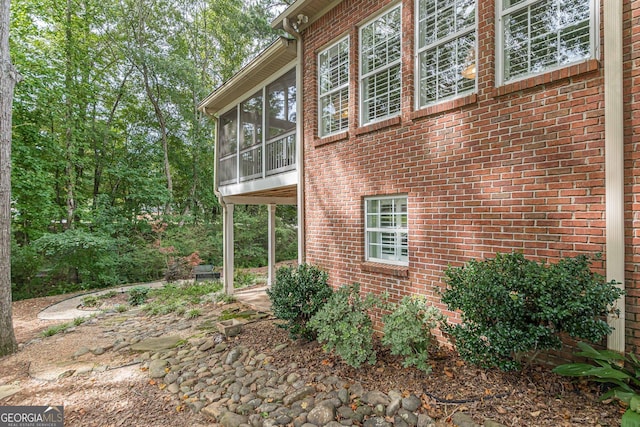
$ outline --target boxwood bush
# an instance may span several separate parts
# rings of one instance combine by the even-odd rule
[[[453,338],[458,351],[462,358],[474,364],[484,367],[497,367],[503,370],[521,369],[520,357],[523,353],[560,348],[562,344],[560,334],[566,333],[575,338],[595,342],[600,340],[612,331],[604,318],[612,309],[612,304],[624,292],[613,282],[606,282],[604,277],[591,271],[592,259],[584,255],[562,259],[556,264],[544,264],[529,260],[519,253],[497,254],[495,258],[482,261],[472,260],[462,267],[447,269],[445,275],[446,286],[441,299],[452,310],[461,310],[461,324],[448,325],[444,328]]]
[[[307,264],[302,264],[297,267],[282,267],[276,270],[275,282],[267,292],[271,302],[273,314],[279,319],[284,320],[285,323],[278,325],[289,331],[290,338],[296,339],[300,337],[310,340],[315,339],[315,332],[306,325],[309,320],[326,302],[332,294],[332,289],[327,285],[328,276],[326,272],[315,266]]]

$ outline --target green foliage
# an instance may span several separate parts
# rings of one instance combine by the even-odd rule
[[[240,270],[236,270],[234,276],[234,288],[240,288],[248,287],[253,286],[257,277],[254,273],[247,272]]]
[[[92,233],[79,229],[75,229],[56,234],[50,233],[44,235],[34,242],[34,248],[51,262],[53,270],[66,276],[70,283],[82,283],[88,286],[102,287],[119,283],[116,266],[118,262],[118,249],[116,240],[108,236],[97,233]]]
[[[317,332],[317,340],[323,344],[323,349],[328,352],[333,350],[349,365],[355,368],[360,367],[363,363],[376,364],[376,354],[373,348],[373,327],[371,319],[367,311],[380,301],[370,293],[363,300],[360,295],[358,283],[350,286],[343,286],[331,295],[329,299],[311,319],[308,323],[308,327]]]
[[[431,371],[431,367],[428,363],[429,351],[432,340],[431,330],[438,326],[438,323],[443,321],[444,317],[438,309],[431,305],[427,304],[426,298],[419,296],[405,296],[400,303],[391,307],[392,313],[383,316],[383,332],[382,343],[390,348],[392,354],[404,356],[403,366],[414,366],[427,373]]]
[[[71,327],[73,323],[61,323],[63,324],[54,325],[50,326],[44,330],[41,334],[44,337],[49,337],[65,331]]]
[[[560,333],[565,332],[573,337],[596,342],[613,330],[603,318],[611,311],[611,305],[623,293],[613,282],[609,283],[600,275],[590,271],[591,259],[585,256],[561,259],[557,264],[547,265],[525,259],[521,253],[497,254],[495,258],[482,261],[473,260],[459,268],[448,268],[445,274],[446,288],[442,295],[442,300],[452,310],[461,310],[462,323],[445,327],[446,331],[450,333],[460,354],[465,360],[483,367],[498,367],[503,370],[512,370],[521,368],[520,358],[523,353],[561,347]]]
[[[591,359],[592,363],[573,363],[561,365],[555,368],[554,372],[561,375],[577,377],[585,377],[594,382],[604,383],[614,386],[601,396],[601,400],[615,398],[626,403],[628,407],[621,420],[621,427],[636,427],[640,421],[640,361],[634,353],[630,353],[626,356],[610,350],[597,350],[585,343],[577,343],[581,351],[575,354],[583,358]]]
[[[42,296],[38,294],[37,290],[40,286],[32,286],[36,283],[40,285],[43,281],[43,272],[41,271],[44,260],[42,256],[31,245],[21,246],[12,240],[11,251],[11,270],[12,296],[13,300],[17,300]]]
[[[84,317],[77,317],[73,319],[73,325],[75,326],[79,326],[84,323],[85,323],[87,319]]]
[[[223,292],[220,292],[215,294],[214,298],[215,302],[217,302],[225,304],[229,304],[237,301],[237,299],[234,295],[229,295]]]
[[[95,296],[94,295],[90,295],[90,296],[83,297],[81,301],[82,305],[86,307],[95,307],[99,304],[99,299]]]
[[[147,300],[150,289],[148,287],[140,286],[135,286],[127,292],[129,293],[128,302],[131,306],[138,306],[144,304]]]
[[[190,319],[194,319],[202,315],[202,311],[200,309],[196,308],[187,310],[186,317]]]
[[[326,272],[315,266],[303,264],[296,267],[281,267],[276,272],[275,283],[267,291],[271,304],[273,314],[278,318],[286,322],[279,325],[289,331],[290,336],[294,339],[301,337],[311,340],[315,334],[307,325],[312,316],[324,305],[333,292],[327,283],[328,277]]]
[[[149,297],[153,300],[143,307],[144,311],[151,315],[162,315],[172,313],[183,314],[187,313],[187,307],[189,304],[196,305],[200,303],[205,295],[214,294],[221,290],[222,285],[218,282],[204,282],[196,284],[190,283],[181,286],[174,284],[168,284],[158,289],[151,289]]]

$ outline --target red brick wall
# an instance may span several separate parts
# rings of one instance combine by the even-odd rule
[[[427,294],[438,305],[437,289],[442,286],[443,272],[447,265],[460,265],[472,258],[491,257],[497,252],[520,251],[534,259],[551,261],[581,253],[605,252],[604,96],[602,63],[596,60],[499,88],[495,87],[495,1],[478,0],[478,94],[429,109],[415,111],[414,76],[414,0],[403,0],[403,89],[401,118],[373,126],[358,128],[358,26],[393,2],[374,0],[345,0],[304,32],[304,106],[306,246],[307,261],[328,269],[332,286],[360,282],[364,291],[389,292],[394,299],[409,293]],[[640,110],[630,111],[640,100],[640,0],[625,0],[625,70],[627,199],[627,273],[629,334],[640,334],[636,286],[640,253],[632,244],[640,242],[640,196],[640,154]],[[363,200],[365,196],[407,194],[409,206],[409,269],[386,269],[364,263]],[[351,43],[350,126],[347,134],[322,140],[317,137],[317,52],[339,37],[349,34]]]

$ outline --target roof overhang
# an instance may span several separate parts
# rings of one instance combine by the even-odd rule
[[[273,29],[284,29],[284,22],[286,18],[298,31],[302,31],[343,0],[297,0],[279,15],[272,23]]]
[[[296,40],[284,37],[280,37],[230,79],[216,89],[198,105],[198,109],[207,114],[212,116],[216,114],[243,95],[248,89],[254,87],[267,80],[274,74],[296,58]]]

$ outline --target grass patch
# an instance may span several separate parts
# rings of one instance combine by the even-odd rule
[[[99,304],[99,300],[98,297],[91,295],[92,296],[87,296],[82,298],[81,302],[84,307],[95,307]]]
[[[86,322],[87,318],[83,317],[78,317],[73,319],[73,325],[75,326],[79,326],[84,323]]]
[[[202,314],[201,310],[197,308],[193,308],[188,311],[187,310],[186,317],[190,319],[194,319],[202,315]]]
[[[65,331],[71,327],[73,323],[62,323],[64,324],[53,325],[44,330],[41,334],[44,337],[49,337]]]
[[[190,306],[201,304],[204,296],[220,291],[223,286],[218,282],[202,282],[197,284],[189,283],[182,285],[168,284],[161,288],[151,290],[148,295],[150,301],[142,308],[148,315],[162,315],[172,313],[183,315],[188,312]]]
[[[226,294],[222,292],[221,292],[214,295],[215,302],[221,302],[225,304],[229,304],[233,303],[237,301],[237,298],[233,295]]]

